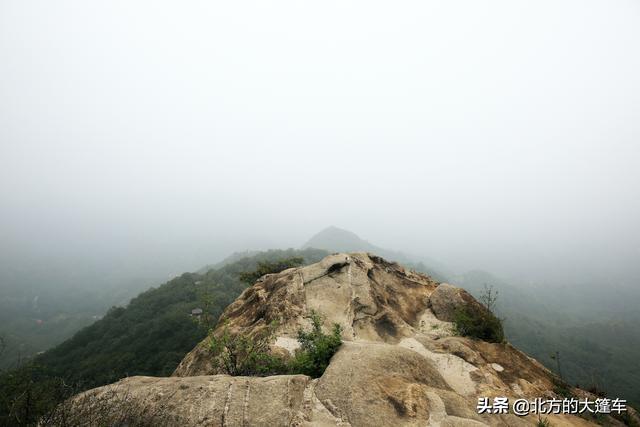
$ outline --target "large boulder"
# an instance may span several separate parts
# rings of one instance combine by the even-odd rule
[[[106,425],[123,426],[127,425],[160,426],[289,426],[301,409],[304,392],[311,378],[301,375],[263,377],[232,377],[224,375],[178,378],[130,377],[111,385],[101,387],[79,394],[61,406],[50,424],[76,426],[101,426]]]
[[[340,419],[347,420],[353,425],[370,426],[423,425],[432,414],[442,415],[443,419],[449,416],[439,405],[442,400],[452,401],[454,407],[459,410],[455,413],[469,420],[481,420],[468,407],[467,403],[454,392],[441,375],[434,361],[406,347],[381,343],[345,343],[343,348],[336,355],[315,388],[315,394],[321,402],[326,402]]]
[[[456,311],[465,306],[467,301],[471,301],[473,299],[467,292],[460,288],[451,285],[447,283],[441,283],[430,296],[430,306],[432,311],[437,318],[444,321],[453,322],[455,319]]]

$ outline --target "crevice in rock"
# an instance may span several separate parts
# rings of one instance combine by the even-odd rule
[[[227,395],[226,395],[224,408],[222,416],[222,426],[224,427],[228,426],[227,420],[228,414],[230,407],[232,391],[233,386],[233,382],[230,382],[229,385],[227,392]]]
[[[345,266],[350,264],[349,261],[347,261],[343,262],[335,263],[328,267],[328,269],[322,274],[309,280],[306,282],[303,281],[303,285],[307,285],[314,281],[318,280],[319,279],[330,275],[339,271]]]
[[[250,388],[250,383],[247,379],[246,384],[246,389],[243,404],[243,427],[245,426],[249,426],[249,421],[248,419],[249,415],[248,408],[249,404]]]

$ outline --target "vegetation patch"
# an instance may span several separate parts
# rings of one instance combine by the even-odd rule
[[[271,261],[267,260],[258,262],[256,270],[248,272],[243,272],[239,274],[239,280],[248,285],[253,285],[258,279],[267,274],[275,274],[290,268],[301,266],[304,262],[304,257],[296,257],[298,256]]]
[[[564,398],[571,398],[575,397],[572,391],[572,387],[558,376],[553,376],[552,381],[554,386],[553,391],[555,394]]]
[[[220,337],[211,336],[210,345],[211,350],[214,355],[214,365],[227,374],[234,376],[263,376],[283,373],[286,369],[284,360],[271,354],[269,350],[276,324],[272,323],[264,332],[253,336],[242,334],[231,334],[226,325]]]
[[[455,331],[462,336],[467,336],[484,340],[489,342],[500,343],[504,341],[505,337],[501,320],[488,310],[483,310],[475,308],[463,307],[456,310],[455,314],[454,323]]]
[[[498,292],[494,290],[493,286],[487,286],[485,283],[484,290],[479,298],[482,304],[468,301],[466,305],[457,309],[454,314],[454,324],[455,332],[460,335],[481,339],[485,341],[499,343],[503,342],[505,338],[502,322],[493,312],[497,300]]]
[[[622,422],[624,425],[632,427],[640,427],[640,423],[639,425],[634,419],[629,412],[623,412],[619,414],[612,414],[613,418],[614,418]]]
[[[539,417],[538,415],[537,427],[551,427],[551,424],[547,418],[545,416],[544,418],[539,415]]]
[[[310,331],[299,330],[297,337],[300,347],[292,358],[286,358],[271,354],[270,347],[277,324],[273,323],[264,331],[254,335],[240,334],[232,335],[226,326],[219,337],[212,336],[210,347],[214,356],[214,363],[221,371],[230,375],[264,376],[269,375],[302,374],[317,378],[323,374],[329,364],[331,358],[337,351],[342,343],[340,325],[334,324],[330,334],[323,332],[322,327],[323,321],[319,314],[312,312],[310,317],[312,322],[312,327]]]
[[[301,329],[298,332],[298,340],[301,345],[300,349],[296,351],[295,356],[289,363],[289,371],[292,373],[298,373],[307,375],[316,378],[320,377],[324,372],[328,366],[331,358],[337,351],[342,343],[341,335],[342,329],[339,324],[334,323],[330,334],[325,334],[322,330],[322,317],[313,311],[311,315],[312,325],[312,331],[306,332]]]

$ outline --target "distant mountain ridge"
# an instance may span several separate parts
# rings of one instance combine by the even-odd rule
[[[384,249],[376,246],[361,238],[353,232],[333,226],[330,226],[313,235],[302,247],[304,248],[311,247],[328,250],[329,249],[341,252],[356,247],[362,251],[375,251],[379,253],[386,253],[399,254],[398,252],[390,251]]]
[[[443,265],[439,262],[428,258],[411,255],[398,251],[386,249],[375,245],[361,238],[353,232],[333,226],[329,226],[311,237],[302,247],[302,249],[311,248],[322,249],[333,252],[367,252],[376,254],[388,260],[404,264],[410,268],[416,269],[429,275],[439,281],[446,281],[451,274],[448,268]]]

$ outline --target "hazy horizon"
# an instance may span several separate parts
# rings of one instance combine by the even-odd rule
[[[640,60],[638,53],[640,2],[575,1],[522,3],[505,1],[428,3],[348,2],[231,2],[34,2],[0,1],[0,277],[58,271],[61,278],[95,276],[98,283],[165,277],[218,261],[236,250],[300,247],[310,236],[331,224],[352,231],[375,245],[436,259],[459,270],[484,269],[503,276],[550,282],[618,284],[637,288],[640,271]]]

